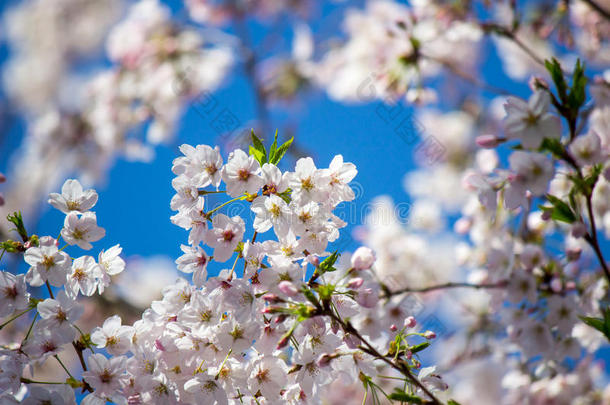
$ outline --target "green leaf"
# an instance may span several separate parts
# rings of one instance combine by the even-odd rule
[[[337,251],[333,253],[321,262],[317,269],[321,275],[327,272],[332,272],[336,270],[336,269],[337,268],[333,267],[340,255]]]
[[[584,323],[593,328],[603,333],[606,338],[610,341],[610,308],[603,309],[603,314],[604,318],[599,318],[580,316],[579,317]]]
[[[18,232],[19,236],[20,235],[24,242],[26,242],[29,238],[23,222],[22,215],[20,211],[19,211],[12,214],[7,215],[7,220],[15,225],[16,228],[14,230]]]
[[[559,63],[557,59],[553,58],[552,61],[545,60],[545,67],[549,72],[554,83],[561,101],[565,103],[567,99],[567,84],[564,77],[563,72]]]
[[[295,137],[291,137],[290,139],[277,148],[277,149],[274,154],[272,159],[270,159],[270,163],[277,165],[281,160],[292,143]]]
[[[395,388],[393,393],[391,393],[388,397],[389,399],[397,401],[410,403],[415,404],[422,404],[423,402],[422,398],[419,397],[414,395],[409,394],[397,388]]]
[[[267,162],[267,153],[265,148],[261,140],[255,135],[254,130],[251,131],[252,144],[249,149],[250,155],[254,156],[257,161],[262,165]]]
[[[568,98],[567,103],[569,107],[576,111],[584,104],[586,97],[586,92],[585,90],[587,82],[587,78],[584,74],[584,64],[582,64],[578,58],[573,74],[572,81],[572,86]]]
[[[547,151],[552,153],[556,158],[562,158],[564,154],[564,147],[558,139],[544,138],[539,150],[539,151],[543,152]]]
[[[287,188],[284,192],[276,194],[281,198],[288,204],[290,204],[291,200],[291,193],[293,191],[289,188]]]
[[[575,222],[577,218],[575,213],[572,210],[569,205],[560,199],[552,195],[548,194],[546,196],[548,201],[552,204],[552,207],[547,207],[541,206],[540,208],[547,212],[550,212],[552,219],[558,221],[569,223]]]
[[[430,342],[423,342],[419,344],[411,347],[410,350],[413,353],[417,353],[424,350],[431,345]]]
[[[274,137],[274,140],[270,148],[269,153],[268,160],[271,164],[274,160],[274,157],[276,153],[277,147],[277,142],[278,130],[276,129]]]
[[[458,402],[452,399],[451,399],[449,400],[448,400],[447,404],[450,405],[461,405]]]

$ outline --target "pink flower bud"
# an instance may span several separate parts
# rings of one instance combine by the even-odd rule
[[[556,277],[551,280],[550,285],[551,290],[557,293],[561,292],[562,290],[562,280]]]
[[[417,321],[416,320],[413,316],[410,316],[406,318],[404,322],[404,327],[408,328],[412,328],[416,326],[417,325]]]
[[[27,249],[31,247],[32,245],[31,241],[28,240],[28,241],[24,243],[24,248]]]
[[[406,358],[410,360],[412,359],[412,352],[409,350],[407,350],[405,354]]]
[[[287,346],[287,345],[289,341],[290,336],[283,336],[278,343],[276,348],[279,350]]]
[[[462,217],[456,221],[454,225],[454,229],[457,233],[462,234],[462,235],[468,233],[470,229],[472,224],[472,220],[468,218],[464,217]]]
[[[478,146],[484,148],[494,148],[496,147],[504,141],[502,140],[496,136],[494,135],[488,134],[486,135],[482,135],[477,137],[475,141]]]
[[[390,327],[390,331],[395,332],[398,330],[397,326],[394,324],[393,323]]]
[[[576,261],[580,258],[582,251],[583,250],[579,247],[572,247],[567,249],[566,254],[569,261]]]
[[[337,334],[340,329],[340,327],[339,323],[334,320],[331,320],[331,331],[335,334]]]
[[[320,356],[317,363],[320,368],[326,367],[329,366],[333,358],[331,355],[327,354],[324,354]]]
[[[541,215],[541,219],[544,221],[547,221],[551,219],[551,212],[549,211],[543,211]]]
[[[162,343],[161,343],[160,339],[156,339],[154,342],[155,347],[160,351],[164,351],[166,350]]]
[[[320,263],[320,261],[319,257],[311,254],[306,257],[307,262],[314,266],[314,267],[318,267]]]
[[[427,339],[435,339],[436,337],[436,336],[435,332],[431,331],[427,331],[424,333],[424,337]]]
[[[346,345],[351,349],[357,349],[361,342],[359,338],[353,334],[347,333],[344,336],[343,340]]]
[[[370,269],[376,260],[374,252],[370,248],[362,246],[357,249],[353,254],[351,258],[351,263],[352,267],[356,270],[363,270]]]
[[[571,262],[570,262],[564,266],[564,272],[567,276],[572,277],[577,277],[580,271],[579,264],[575,261]]]
[[[379,300],[379,296],[377,291],[370,288],[359,289],[355,298],[358,303],[362,306],[366,308],[372,308],[376,305]]]
[[[574,281],[569,281],[567,282],[565,287],[567,291],[572,291],[576,289],[576,285]]]
[[[576,238],[581,238],[585,236],[587,232],[586,226],[581,222],[576,222],[578,223],[573,224],[571,231],[572,236]]]
[[[354,278],[348,282],[347,287],[351,289],[357,289],[362,286],[362,285],[364,281],[362,278],[358,277],[357,277],[355,278]]]
[[[262,296],[262,299],[267,302],[272,303],[277,303],[285,301],[275,294],[271,293],[267,293]]]
[[[297,294],[298,290],[295,285],[291,282],[286,280],[282,281],[278,284],[278,287],[281,292],[289,297],[291,297]]]
[[[547,81],[543,78],[541,77],[533,76],[529,78],[528,84],[531,90],[535,92],[536,91],[542,89],[548,89],[549,85]]]

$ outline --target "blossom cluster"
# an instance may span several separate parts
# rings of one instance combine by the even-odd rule
[[[100,253],[98,257],[84,256],[72,259],[63,249],[71,245],[87,250],[105,235],[91,209],[99,198],[94,190],[84,190],[77,180],[66,180],[61,194],[51,193],[49,203],[67,215],[60,235],[67,245],[58,250],[58,241],[49,236],[26,237],[24,259],[31,267],[25,275],[2,274],[2,316],[35,309],[40,316],[22,342],[2,351],[3,367],[0,376],[5,400],[60,398],[62,403],[74,403],[74,392],[60,388],[46,388],[45,382],[25,376],[30,366],[36,366],[61,353],[63,346],[72,342],[83,365],[82,381],[69,374],[65,384],[91,392],[82,403],[212,403],[318,403],[340,375],[343,384],[364,383],[365,390],[378,397],[382,387],[395,386],[394,399],[427,397],[437,402],[433,392],[448,388],[432,366],[423,368],[417,353],[427,348],[436,333],[422,330],[401,301],[385,297],[374,271],[375,253],[364,246],[340,262],[338,252],[327,253],[328,244],[336,240],[344,223],[332,213],[339,203],[352,201],[355,195],[349,184],[356,175],[356,167],[337,155],[326,169],[318,169],[311,158],[300,158],[292,171],[281,171],[277,165],[293,140],[277,147],[277,137],[268,152],[255,135],[249,155],[237,148],[224,162],[218,147],[181,145],[182,155],[173,162],[175,195],[170,206],[178,212],[171,220],[189,231],[188,245],[182,245],[183,255],[175,261],[179,270],[192,276],[192,283],[182,278],[163,289],[163,299],[154,302],[133,325],[123,325],[120,317],[114,314],[87,334],[76,325],[84,310],[77,297],[103,293],[113,277],[126,267],[118,245]],[[221,208],[245,200],[255,215],[250,240],[244,217],[221,214]],[[224,263],[234,257],[233,266],[212,277],[206,276],[209,262]],[[47,285],[50,297],[44,300],[33,298],[26,288]],[[226,194],[233,198],[215,208],[207,209],[209,195]],[[261,243],[257,239],[273,228],[273,236]],[[243,260],[243,271],[236,267]]]

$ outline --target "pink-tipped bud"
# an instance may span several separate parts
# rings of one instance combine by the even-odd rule
[[[417,321],[416,320],[413,316],[410,316],[406,318],[404,322],[404,327],[408,328],[412,328],[416,326],[417,325]]]
[[[291,297],[297,294],[298,290],[295,285],[291,282],[286,280],[282,281],[278,284],[278,286],[279,290],[284,294],[289,297]]]
[[[279,350],[282,349],[287,346],[290,336],[283,336],[278,343],[276,348]]]
[[[543,221],[547,221],[551,219],[551,212],[547,210],[546,210],[541,213],[541,218]]]
[[[348,282],[347,287],[350,289],[357,289],[361,287],[364,282],[364,281],[362,278],[358,277],[355,278],[354,278]]]
[[[340,328],[340,326],[338,322],[337,323],[334,319],[332,320],[331,321],[331,331],[335,334],[337,334],[339,332]]]
[[[436,337],[436,333],[432,331],[427,331],[424,333],[424,337],[429,340],[437,338]]]
[[[321,368],[329,366],[333,358],[331,355],[327,354],[324,354],[320,356],[317,362],[318,366]]]
[[[564,267],[564,274],[569,277],[573,277],[573,278],[577,277],[580,272],[580,268],[578,262],[575,261],[567,263]]]
[[[582,251],[583,250],[579,247],[572,247],[567,249],[566,254],[568,261],[576,261],[580,258]]]
[[[393,323],[390,327],[390,331],[395,332],[398,330],[397,326],[394,324]]]
[[[275,294],[271,293],[267,293],[262,296],[262,299],[267,302],[272,303],[279,303],[285,301]]]
[[[314,266],[314,267],[318,267],[320,263],[320,261],[319,257],[311,254],[306,257],[307,262]]]
[[[24,243],[24,247],[25,249],[29,249],[32,245],[31,241],[28,240],[28,241]]]
[[[343,338],[344,343],[346,344],[348,348],[352,349],[357,349],[361,342],[359,338],[356,336],[352,334],[348,333],[346,333]]]
[[[474,140],[479,147],[491,149],[489,148],[494,148],[501,144],[504,140],[494,135],[488,134],[487,135],[483,135],[479,136]]]
[[[541,77],[533,76],[529,78],[528,84],[531,90],[535,92],[536,91],[542,89],[549,89],[549,85],[547,81],[543,78]]]
[[[576,222],[578,223],[573,224],[571,231],[572,236],[577,239],[581,238],[585,236],[587,232],[586,226],[581,222]]]
[[[455,222],[454,226],[454,230],[458,233],[463,235],[464,234],[468,233],[472,225],[472,221],[470,218],[462,217]]]
[[[563,288],[562,282],[560,278],[559,278],[556,277],[551,280],[550,285],[551,290],[557,293],[561,292]]]
[[[361,246],[354,252],[351,258],[351,263],[352,267],[356,270],[363,270],[370,269],[374,263],[376,259],[374,251],[367,247]]]
[[[406,358],[410,360],[412,359],[412,355],[413,355],[411,351],[409,350],[407,350],[405,354]]]
[[[154,342],[155,347],[160,351],[164,351],[166,350],[162,343],[161,343],[160,339],[156,339]]]

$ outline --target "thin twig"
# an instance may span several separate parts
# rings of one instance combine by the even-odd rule
[[[426,293],[432,291],[444,289],[457,288],[491,289],[496,288],[504,288],[507,284],[507,280],[503,280],[495,283],[485,284],[478,284],[462,282],[450,282],[426,287],[420,288],[406,288],[398,290],[392,291],[388,289],[382,297],[383,298],[387,298],[392,296],[401,294],[406,293]]]
[[[610,12],[602,7],[594,1],[592,0],[582,0],[586,3],[605,18],[609,20],[610,20]]]

